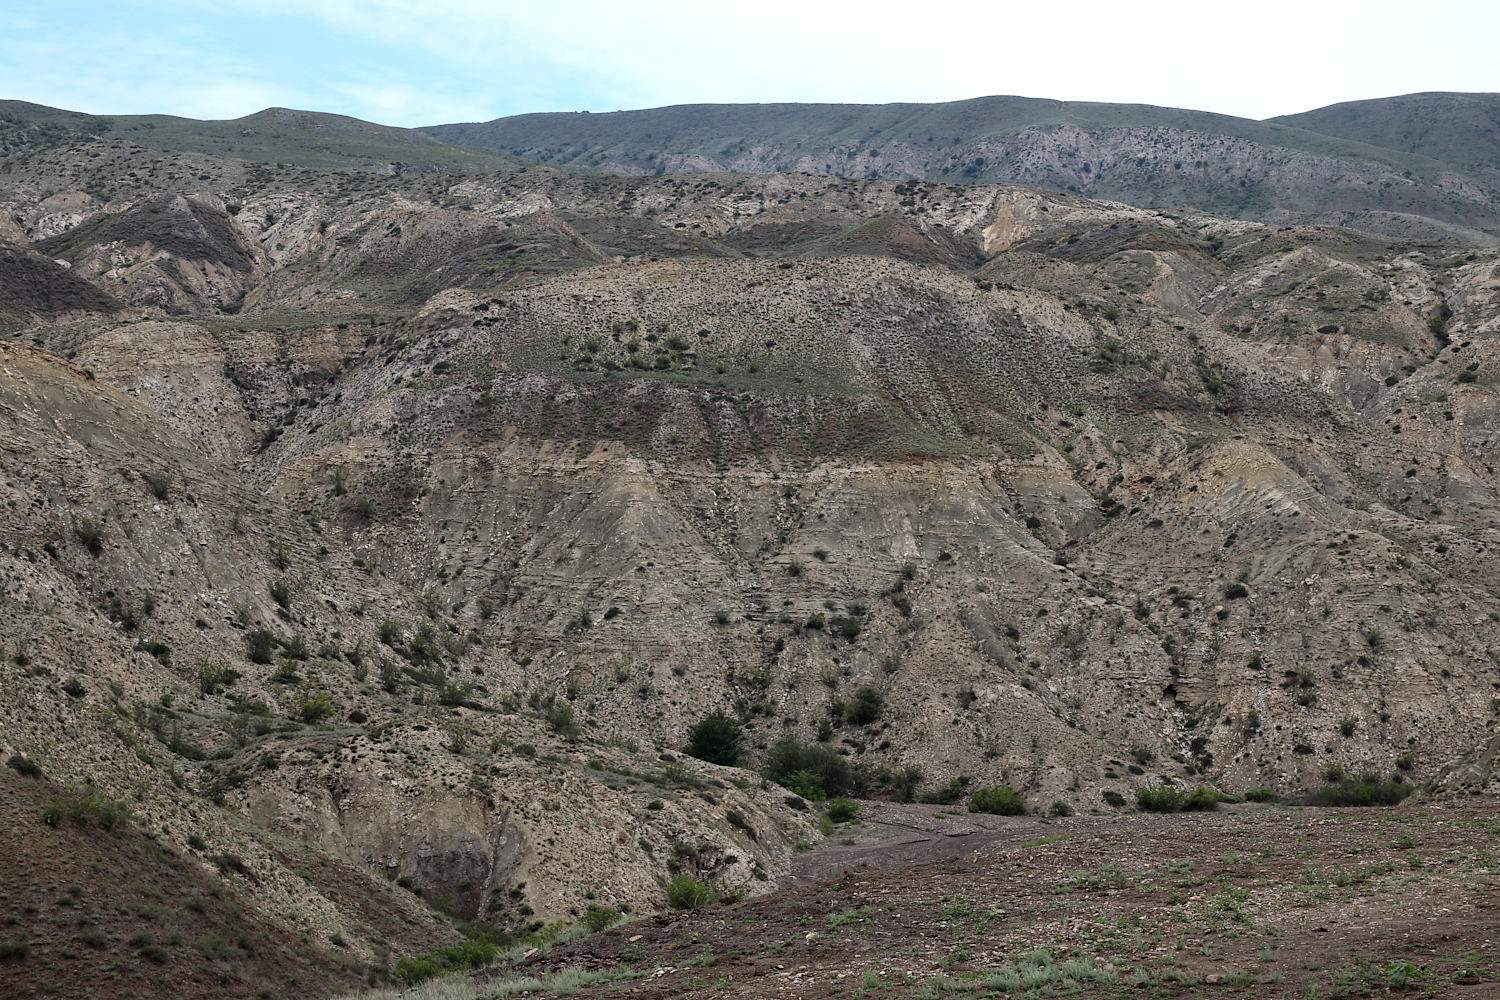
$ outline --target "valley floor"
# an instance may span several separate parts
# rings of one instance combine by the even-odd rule
[[[938,807],[867,805],[864,821],[835,832],[828,848],[803,854],[793,886],[760,898],[625,924],[474,979],[477,996],[507,995],[525,977],[568,990],[583,982],[579,995],[648,997],[789,997],[1170,996],[1343,997],[1403,992],[1477,1000],[1500,995],[1500,800],[1467,797],[1387,809],[1330,809],[1242,806],[1212,814],[1007,819],[950,814]]]

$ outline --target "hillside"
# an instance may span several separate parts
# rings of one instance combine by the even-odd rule
[[[1409,143],[1400,137],[1419,112],[1390,102],[1371,102],[1365,127],[1340,127],[1323,111],[1263,122],[1210,113],[1136,105],[1065,102],[1016,97],[987,97],[943,104],[845,105],[694,105],[600,114],[531,114],[481,123],[442,125],[423,130],[445,141],[502,150],[540,162],[636,174],[691,171],[791,171],[848,177],[1026,184],[1149,206],[1185,205],[1244,218],[1278,222],[1334,222],[1399,235],[1446,235],[1491,245],[1500,231],[1500,182],[1484,168],[1496,143],[1496,131],[1480,109],[1454,114],[1451,133],[1435,121],[1431,134],[1464,135],[1463,139]]]
[[[1500,169],[1500,149],[1495,138],[1500,134],[1500,94],[1427,93],[1372,100],[1342,103],[1304,113],[1276,118],[1271,122],[1439,160],[1454,167],[1482,172],[1492,180]]]
[[[275,163],[306,167],[350,167],[375,171],[436,169],[480,172],[513,165],[511,158],[490,151],[455,148],[415,130],[389,127],[339,115],[272,107],[240,119],[205,121],[165,115],[123,116],[88,115],[17,101],[0,101],[0,154],[54,148],[110,139],[167,152],[209,154],[261,163]]]
[[[0,859],[17,881],[0,962],[57,996],[116,988],[79,972],[112,962],[137,995],[166,995],[168,970],[207,969],[220,996],[301,995],[387,980],[398,961],[488,929],[523,954],[590,922],[661,911],[674,872],[749,897],[792,883],[809,844],[837,845],[807,798],[838,792],[960,809],[981,786],[1011,785],[1035,813],[1124,821],[1137,790],[1162,784],[1302,794],[1339,774],[1371,772],[1436,797],[1497,791],[1500,466],[1500,250],[1318,226],[1273,226],[1191,210],[1159,210],[1012,185],[774,174],[580,175],[541,165],[482,173],[302,166],[159,148],[107,135],[0,158],[0,331],[0,737],[9,828]],[[690,730],[717,709],[742,728],[740,768],[687,756]],[[141,913],[169,907],[149,889],[203,901],[203,929]],[[87,884],[112,856],[143,875]],[[103,914],[115,895],[137,909]]]

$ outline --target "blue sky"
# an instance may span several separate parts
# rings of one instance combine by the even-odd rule
[[[991,94],[1159,104],[1262,118],[1344,101],[1428,90],[1500,91],[1500,3],[1467,0],[1370,2],[1150,3],[927,2],[840,4],[771,0],[735,5],[665,0],[652,2],[429,0],[249,0],[237,3],[200,0],[45,0],[39,4],[0,0],[0,96],[98,114],[167,113],[200,118],[232,118],[277,105],[344,114],[402,126],[481,120],[531,111],[612,110],[700,102],[838,101],[867,103],[952,100]]]

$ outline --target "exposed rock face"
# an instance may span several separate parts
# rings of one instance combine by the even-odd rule
[[[16,340],[0,348],[2,755],[25,752],[57,778],[135,795],[142,825],[196,859],[232,853],[254,918],[285,930],[337,933],[364,962],[450,935],[395,880],[451,913],[518,930],[578,918],[589,903],[653,909],[674,869],[757,893],[786,873],[792,846],[815,835],[804,802],[753,774],[684,758],[688,729],[713,708],[743,719],[749,765],[785,736],[839,750],[868,794],[896,794],[911,767],[930,790],[957,778],[1021,788],[1033,805],[1107,810],[1112,796],[1158,780],[1307,788],[1334,762],[1468,787],[1492,786],[1500,607],[1490,549],[1497,544],[1497,252],[1310,226],[1283,228],[1012,188],[805,177],[573,178],[538,169],[480,177],[394,176],[344,195],[345,176],[310,171],[247,186],[240,166],[203,161],[213,195],[127,189],[102,214],[39,240],[102,305],[13,312]],[[396,939],[340,894],[351,877],[396,900],[418,930]],[[149,265],[166,297],[137,296],[96,263],[114,252]],[[72,163],[62,152],[26,159],[33,176]]]

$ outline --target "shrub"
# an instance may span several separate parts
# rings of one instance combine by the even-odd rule
[[[291,583],[284,577],[273,580],[269,586],[269,594],[278,606],[285,610],[289,608],[291,596]]]
[[[716,708],[692,727],[689,733],[689,742],[686,752],[695,758],[719,765],[734,766],[738,764],[742,754],[741,740],[742,734],[741,723]]]
[[[90,783],[83,786],[72,786],[53,798],[43,810],[42,817],[47,824],[54,825],[67,820],[84,824],[94,824],[105,830],[111,830],[132,818],[128,804],[110,798]]]
[[[863,798],[891,798],[897,801],[914,802],[916,790],[921,780],[921,768],[913,764],[904,767],[892,769],[886,766],[869,767],[865,766],[858,769],[854,777],[853,787]]]
[[[33,760],[21,754],[14,754],[5,762],[8,766],[23,776],[32,777],[41,777],[43,773],[41,767]]]
[[[217,693],[220,689],[230,687],[241,676],[239,672],[220,662],[204,660],[199,664],[197,672],[197,679],[200,692],[205,695],[211,695]]]
[[[707,884],[691,876],[679,873],[671,877],[666,886],[666,894],[669,905],[675,909],[691,910],[710,904],[714,899],[713,891]]]
[[[883,698],[877,690],[869,686],[862,686],[856,690],[852,699],[844,703],[844,716],[853,725],[868,725],[877,720],[883,707]]]
[[[1137,788],[1135,794],[1139,807],[1147,811],[1167,813],[1185,811],[1211,811],[1216,810],[1220,800],[1219,793],[1201,785],[1189,792],[1162,785]]]
[[[826,814],[834,823],[843,823],[852,821],[857,818],[859,810],[858,802],[846,797],[840,796],[829,800],[826,807]]]
[[[982,787],[972,794],[967,810],[972,813],[986,813],[996,815],[1022,815],[1027,811],[1023,795],[1004,785]]]
[[[246,633],[245,638],[248,659],[253,663],[268,664],[272,662],[277,644],[275,634],[264,628],[252,630]]]
[[[149,471],[142,473],[142,477],[154,497],[159,500],[167,500],[173,483],[173,478],[170,473]]]
[[[570,739],[577,737],[582,732],[575,720],[573,707],[563,702],[556,702],[547,711],[547,721],[550,728],[556,733]]]
[[[619,922],[622,918],[621,912],[613,907],[590,904],[587,908],[581,922],[588,931],[595,933],[606,929]]]
[[[1102,791],[1102,798],[1106,805],[1116,808],[1121,808],[1126,805],[1126,801],[1123,795],[1117,791],[1111,789]]]
[[[23,961],[27,957],[29,950],[29,942],[23,939],[0,941],[0,961]]]
[[[1366,774],[1359,776],[1347,776],[1335,783],[1327,785],[1310,793],[1308,800],[1311,804],[1338,806],[1385,806],[1398,804],[1411,794],[1413,790],[1409,785],[1394,779],[1380,779],[1376,774]]]
[[[1260,786],[1245,789],[1243,796],[1246,801],[1256,803],[1273,802],[1279,799],[1278,793],[1272,788]]]
[[[963,795],[968,783],[968,779],[962,777],[954,776],[947,784],[926,792],[919,797],[919,801],[925,804],[934,804],[947,805],[958,801]]]
[[[490,963],[498,952],[498,947],[495,941],[487,936],[436,949],[426,954],[401,959],[396,964],[393,971],[394,977],[410,987],[437,976],[480,967]]]
[[[105,536],[103,524],[99,521],[85,515],[75,519],[73,523],[73,530],[76,537],[92,555],[98,556],[102,551]]]
[[[767,751],[763,767],[764,776],[793,791],[808,797],[797,785],[794,776],[804,781],[811,777],[816,779],[817,790],[826,795],[840,795],[851,789],[852,773],[847,762],[833,750],[825,747],[804,744],[794,738],[789,737],[778,741]]]
[[[334,713],[334,706],[328,692],[322,689],[309,680],[303,680],[293,697],[293,708],[304,723],[313,724]]]

